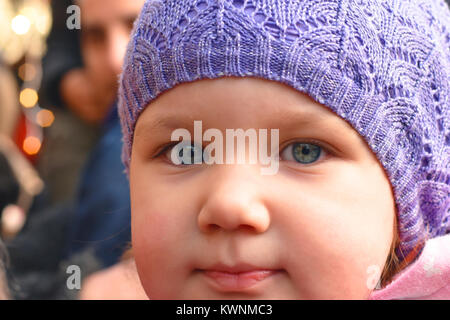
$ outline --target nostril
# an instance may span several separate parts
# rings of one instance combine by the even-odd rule
[[[237,229],[238,230],[246,232],[253,232],[257,231],[257,227],[256,229],[254,226],[246,224],[242,224],[235,228],[225,228],[220,226],[216,224],[210,224],[206,226],[206,231],[209,232],[213,233],[218,231],[222,229],[223,230],[232,230],[234,233]]]
[[[245,224],[246,225],[242,225],[241,224],[240,229],[244,231],[253,232],[257,231],[257,228],[254,226],[249,225]]]
[[[220,229],[220,226],[216,224],[211,224],[207,227],[209,227],[210,231],[216,231]]]

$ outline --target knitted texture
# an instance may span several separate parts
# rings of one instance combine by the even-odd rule
[[[123,161],[128,170],[136,121],[146,106],[163,92],[178,84],[206,78],[212,79],[225,76],[258,77],[280,82],[309,95],[347,121],[367,142],[384,168],[393,188],[398,214],[398,225],[401,243],[397,252],[405,256],[428,238],[450,233],[450,128],[449,124],[450,84],[450,10],[443,0],[205,0],[147,1],[135,26],[126,56],[119,91],[119,108],[124,139]]]

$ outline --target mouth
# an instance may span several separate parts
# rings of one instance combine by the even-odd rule
[[[228,267],[224,265],[216,265],[209,268],[199,270],[201,273],[212,286],[218,290],[224,292],[237,292],[246,290],[256,286],[256,285],[267,281],[283,271],[279,269],[261,268],[248,265],[237,265],[232,267]]]

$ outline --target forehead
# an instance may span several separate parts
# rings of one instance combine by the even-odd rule
[[[214,127],[220,127],[220,124],[234,128],[239,127],[278,128],[282,129],[291,125],[299,127],[308,127],[325,130],[338,130],[342,133],[358,135],[349,124],[326,107],[317,102],[307,95],[281,83],[257,78],[242,78],[229,77],[211,80],[203,80],[182,84],[162,94],[145,109],[137,122],[135,135],[139,136],[140,131],[144,129],[162,130],[178,128],[183,124],[187,126],[195,120],[202,120],[210,124]]]

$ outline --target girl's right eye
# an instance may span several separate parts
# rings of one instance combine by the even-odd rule
[[[301,164],[309,164],[317,162],[317,160],[323,157],[324,152],[322,147],[313,143],[301,142],[290,143],[281,153],[281,158],[288,161],[294,161]]]
[[[202,147],[195,144],[196,143],[182,141],[182,142],[175,144],[170,145],[164,148],[160,154],[164,153],[167,158],[175,165],[182,165],[203,164],[203,151]]]

